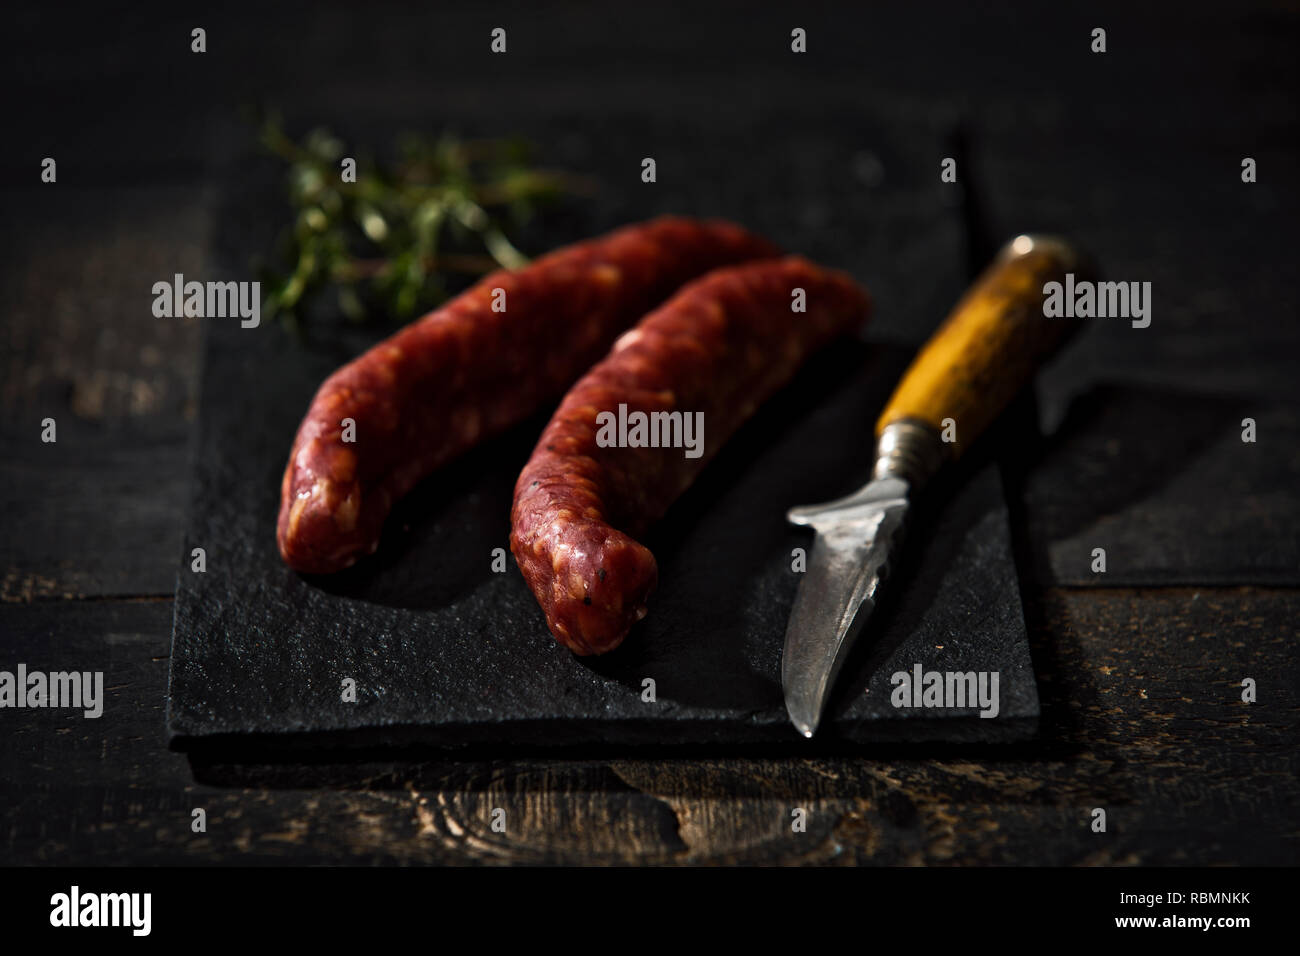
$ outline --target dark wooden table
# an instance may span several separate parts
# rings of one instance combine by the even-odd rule
[[[1293,864],[1300,844],[1300,673],[1293,653],[1300,616],[1297,265],[1296,13],[1286,3],[1148,15],[1120,3],[1082,12],[933,10],[844,14],[828,3],[786,11],[692,4],[623,14],[575,5],[457,12],[318,4],[311,14],[201,15],[156,11],[9,14],[3,52],[17,106],[2,157],[6,255],[0,259],[4,349],[0,361],[0,666],[106,671],[107,705],[98,721],[55,711],[0,711],[0,863],[296,862],[1070,864]],[[245,103],[277,104],[296,129],[323,122],[368,142],[406,128],[530,133],[550,157],[599,170],[612,219],[665,211],[730,213],[774,234],[803,236],[799,250],[852,270],[876,292],[880,339],[920,343],[999,239],[1030,229],[1058,229],[1090,245],[1112,278],[1153,282],[1153,326],[1101,320],[1042,377],[1038,403],[1047,437],[1010,475],[1024,598],[1045,712],[1039,740],[1016,748],[884,748],[844,757],[602,754],[461,759],[383,755],[365,763],[196,764],[167,748],[163,725],[171,623],[202,347],[200,323],[152,317],[150,285],[175,273],[211,277],[212,264],[253,256],[244,225],[228,222],[226,197],[267,168],[238,112]],[[610,170],[637,169],[641,155],[660,155],[661,191],[648,198]],[[508,28],[509,54],[488,54],[488,32]],[[944,156],[959,160],[956,189],[938,181]],[[208,53],[189,52],[192,27],[208,29]],[[57,184],[39,182],[42,157],[58,159]],[[808,30],[808,54],[788,51],[794,26]],[[1093,27],[1107,29],[1107,53],[1089,52]],[[1090,571],[1092,548],[1107,549],[1107,573]],[[1241,160],[1256,158],[1258,182],[1242,183]],[[39,440],[44,418],[57,420],[57,444]],[[1239,439],[1245,417],[1257,420],[1257,443]],[[806,832],[791,831],[793,809],[807,809]],[[1256,703],[1241,701],[1245,677],[1258,683]],[[193,809],[206,810],[206,833],[191,831]],[[494,808],[506,810],[506,833],[490,828]],[[1106,833],[1090,827],[1097,807],[1107,810]]]

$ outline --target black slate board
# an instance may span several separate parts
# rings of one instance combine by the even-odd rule
[[[281,470],[299,417],[316,385],[361,339],[308,348],[289,342],[278,326],[243,331],[235,321],[215,321],[209,331],[192,514],[177,592],[168,722],[177,745],[290,748],[432,745],[740,745],[799,741],[784,712],[778,674],[783,635],[798,576],[791,568],[791,549],[809,544],[807,533],[784,522],[787,507],[844,494],[868,478],[871,424],[910,356],[905,349],[849,342],[823,355],[737,435],[647,541],[660,560],[661,582],[648,616],[619,651],[597,660],[577,658],[554,642],[512,559],[506,573],[491,572],[492,549],[506,546],[511,489],[546,417],[538,416],[432,477],[395,513],[380,551],[371,561],[333,578],[304,579],[280,563],[273,532]],[[919,515],[895,585],[898,592],[877,611],[871,640],[849,664],[820,741],[921,739],[989,741],[1019,739],[1033,732],[1039,710],[997,467],[975,461]],[[889,675],[919,662],[927,669],[999,671],[1000,716],[981,720],[972,711],[896,710],[889,704]],[[188,555],[194,546],[206,549],[206,572],[192,573]],[[356,680],[357,702],[341,701],[343,678]],[[643,679],[656,681],[656,702],[642,701]]]

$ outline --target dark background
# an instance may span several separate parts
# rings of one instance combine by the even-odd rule
[[[469,11],[377,4],[112,11],[46,5],[7,13],[0,57],[7,66],[0,381],[0,667],[105,669],[106,716],[94,722],[55,711],[0,711],[0,862],[770,862],[1140,864],[1295,862],[1297,783],[1298,450],[1296,41],[1300,18],[1293,4],[1179,6],[901,5],[858,10],[831,4],[477,5]],[[266,248],[286,217],[277,164],[259,153],[241,107],[277,106],[294,134],[320,123],[374,150],[403,130],[530,135],[548,163],[585,172],[601,184],[588,206],[531,238],[527,252],[654,212],[727,215],[866,282],[877,300],[872,338],[913,347],[925,339],[997,243],[1023,230],[1059,230],[1090,247],[1110,279],[1153,282],[1152,327],[1098,319],[1040,378],[1041,444],[1021,450],[1010,482],[1024,598],[1045,716],[1038,742],[1010,749],[887,748],[847,757],[502,757],[239,768],[243,785],[166,749],[163,714],[175,582],[185,517],[203,335],[198,320],[155,320],[150,285],[175,273],[223,279]],[[509,53],[488,53],[492,27],[508,29]],[[944,156],[959,159],[957,186],[938,181]],[[638,180],[644,155],[658,158],[658,184]],[[809,809],[808,832],[790,833],[790,808]],[[58,184],[40,183],[42,157],[58,159]],[[809,53],[789,52],[792,27],[808,30]],[[58,420],[58,444],[40,443],[40,419]],[[1090,832],[1091,808],[1108,809],[1108,833]],[[1108,30],[1108,53],[1088,51],[1094,26]],[[1107,548],[1107,574],[1089,572],[1092,548]],[[507,809],[509,833],[489,830],[491,808]],[[190,53],[192,27],[207,29],[208,53]],[[190,832],[191,808],[207,809],[208,833]],[[1259,182],[1241,183],[1242,157],[1257,159]],[[1239,682],[1257,679],[1259,702],[1242,704]],[[1259,442],[1240,442],[1242,418],[1257,419]]]

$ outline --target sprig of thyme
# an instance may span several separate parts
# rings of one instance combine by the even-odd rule
[[[264,119],[259,136],[264,147],[288,163],[289,200],[295,218],[283,241],[287,270],[262,269],[264,317],[277,315],[295,325],[310,301],[332,288],[345,316],[360,323],[381,315],[403,320],[438,303],[447,295],[446,280],[453,276],[479,276],[500,267],[518,268],[529,261],[506,236],[506,229],[526,223],[540,202],[583,188],[579,179],[529,166],[530,146],[518,139],[461,140],[450,134],[433,139],[409,135],[398,142],[398,161],[387,168],[349,152],[342,141],[325,129],[313,130],[298,144],[286,134],[277,116]],[[356,159],[355,182],[344,176],[344,158]]]

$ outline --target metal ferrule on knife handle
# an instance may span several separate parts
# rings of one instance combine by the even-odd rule
[[[1046,317],[1043,313],[1044,285],[1073,272],[1077,280],[1096,278],[1088,259],[1062,239],[1024,234],[1011,241],[972,286],[911,364],[876,424],[877,450],[876,476],[904,477],[914,490],[932,476],[944,459],[955,459],[986,430],[1043,363],[1080,327],[1076,320]],[[940,439],[949,423],[953,441]]]
[[[876,458],[872,476],[873,480],[893,477],[903,479],[913,491],[919,489],[939,470],[949,457],[949,453],[939,434],[924,422],[916,419],[901,418],[893,421],[879,431],[876,446]]]

